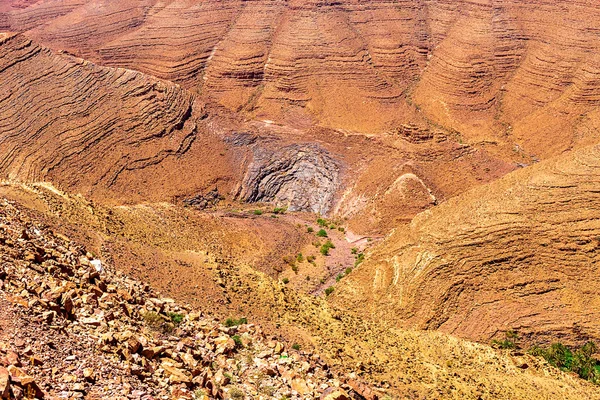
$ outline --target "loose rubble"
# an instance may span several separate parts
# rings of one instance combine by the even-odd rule
[[[356,389],[340,381],[318,355],[287,348],[278,338],[266,335],[260,328],[241,319],[225,324],[161,296],[147,285],[124,276],[66,237],[52,232],[41,224],[35,224],[27,213],[6,200],[0,200],[0,366],[0,399],[40,398],[49,399],[244,399],[318,399],[339,400],[362,397],[356,392],[365,390],[360,383],[352,382]]]

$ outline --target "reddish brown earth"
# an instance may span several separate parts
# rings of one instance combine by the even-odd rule
[[[263,1],[200,2],[185,0],[120,2],[67,0],[59,1],[7,1],[0,11],[0,30],[18,30],[55,49],[62,49],[105,65],[126,67],[176,82],[194,91],[204,93],[229,108],[259,119],[271,119],[301,127],[314,123],[329,127],[364,132],[387,132],[409,122],[421,125],[431,123],[459,132],[468,143],[489,140],[521,146],[525,163],[590,143],[598,138],[597,93],[600,7],[592,0],[435,1],[418,0],[327,3],[312,1],[271,2]]]
[[[486,346],[511,328],[519,331],[523,345],[560,341],[574,345],[600,338],[597,313],[600,283],[595,270],[598,259],[597,159],[600,7],[590,0],[420,1],[207,1],[7,0],[0,7],[0,193],[54,230],[82,243],[105,262],[179,300],[221,317],[247,315],[284,339],[321,351],[337,371],[351,371],[381,393],[409,398],[594,398],[598,391],[519,351],[506,354]],[[318,216],[328,217],[326,232],[335,246],[327,257],[318,251],[327,239],[316,237]],[[354,265],[354,246],[366,253],[365,263]],[[350,267],[348,276],[335,278]]]
[[[346,278],[336,299],[341,304],[354,304],[354,309],[371,317],[388,319],[399,325],[438,330],[475,340],[488,341],[511,329],[516,330],[530,343],[559,341],[575,344],[600,340],[597,311],[600,294],[598,274],[600,226],[597,218],[600,201],[598,194],[599,147],[593,146],[552,159],[513,173],[493,183],[479,187],[416,216],[406,229],[397,229],[372,251],[368,261]]]

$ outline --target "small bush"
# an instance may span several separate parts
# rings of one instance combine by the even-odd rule
[[[334,291],[334,288],[333,287],[329,287],[325,290],[325,294],[328,296]]]
[[[168,314],[168,315],[173,323],[177,325],[181,323],[183,320],[185,315],[177,313],[171,313],[173,312],[169,313]]]
[[[276,207],[275,209],[274,207],[273,213],[276,214],[283,214],[285,213],[287,209],[284,207]]]
[[[302,253],[299,253],[296,258],[297,262],[302,262],[304,261],[304,257],[303,257]]]
[[[342,232],[340,233],[345,233],[345,228],[343,227],[338,227],[338,231]]]
[[[297,274],[299,270],[299,268],[295,263],[292,267],[292,271],[296,273]]]
[[[253,213],[255,215],[261,215],[264,213],[260,210],[254,210]]]
[[[365,256],[364,253],[359,253],[356,258],[354,266],[356,267],[360,265],[364,260]]]
[[[331,241],[327,241],[326,243],[322,245],[320,249],[320,253],[325,256],[327,256],[329,255],[329,251],[330,249],[334,249],[335,247]]]
[[[337,229],[336,228],[336,226],[332,224],[332,226],[331,224],[329,228],[333,230]]]
[[[347,267],[345,271],[345,274],[348,275],[352,272],[352,268],[351,267]]]
[[[336,277],[336,282],[339,282],[343,277],[343,275],[342,274],[338,274]]]
[[[289,279],[286,277],[287,278],[283,278],[282,282],[287,285],[289,283]]]
[[[359,249],[357,247],[353,247],[351,250],[351,254],[357,254]]]
[[[511,330],[510,330],[506,332],[505,333],[505,338],[502,340],[493,340],[492,342],[492,346],[502,349],[513,349],[517,348],[518,335],[515,331]]]
[[[316,235],[319,237],[323,237],[324,238],[328,237],[328,236],[327,232],[323,229],[320,229],[317,233]]]
[[[152,328],[158,328],[164,324],[165,322],[164,318],[158,314],[154,312],[146,312],[141,314],[142,317],[146,325],[147,325]]]
[[[302,347],[298,344],[296,343],[292,345],[292,349],[297,350],[295,351],[299,351],[301,348]]]
[[[248,323],[247,318],[243,317],[239,319],[229,318],[227,319],[224,324],[227,327],[231,327],[246,324]]]
[[[321,278],[320,281],[321,284],[323,284],[327,281],[326,280],[325,278]]]
[[[310,227],[307,227],[307,231],[308,233],[312,233],[314,232],[314,228]]]
[[[241,347],[242,345],[241,337],[239,335],[235,335],[231,337],[233,338],[232,339],[235,343],[237,347]]]
[[[326,227],[328,224],[328,222],[324,219],[321,218],[317,219],[317,224],[322,227]]]
[[[599,350],[594,342],[588,342],[578,349],[572,350],[561,343],[554,343],[548,348],[544,348],[537,346],[532,347],[529,351],[530,354],[543,357],[549,364],[564,371],[577,373],[583,379],[587,380],[596,384],[600,384],[600,362],[591,356]]]
[[[285,256],[282,259],[285,263],[291,266],[293,266],[295,263],[295,258],[293,256],[289,255]]]
[[[243,400],[245,397],[244,392],[238,388],[234,387],[228,391],[228,393],[231,399],[236,400]]]
[[[309,255],[311,256],[307,256],[307,261],[311,263],[315,261],[316,259],[317,258],[313,255]]]

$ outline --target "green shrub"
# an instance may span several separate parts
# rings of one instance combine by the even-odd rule
[[[328,222],[324,219],[321,218],[317,219],[317,224],[322,227],[326,227],[328,224]]]
[[[345,271],[345,274],[348,275],[352,272],[352,268],[351,267],[347,267]]]
[[[307,227],[307,231],[308,233],[312,233],[314,232],[314,228],[310,227]]]
[[[288,284],[289,282],[289,278],[285,277],[287,278],[283,278],[282,282],[285,284]]]
[[[298,344],[296,343],[292,345],[292,349],[297,350],[295,351],[299,351],[301,348],[302,347]]]
[[[339,282],[343,277],[343,275],[342,274],[338,274],[336,277],[336,282]]]
[[[275,207],[273,211],[274,214],[284,214],[286,212],[287,208],[285,207]]]
[[[338,227],[338,231],[343,232],[341,233],[345,233],[345,228],[343,227]]]
[[[334,249],[335,247],[332,242],[328,240],[325,244],[322,245],[320,249],[320,253],[325,256],[327,256],[329,255],[329,251],[330,249]]]
[[[323,284],[327,281],[326,280],[325,278],[321,278],[320,281],[321,284]]]
[[[592,357],[598,350],[596,344],[590,341],[574,351],[561,343],[553,343],[550,347],[546,348],[538,346],[534,346],[528,351],[531,355],[543,357],[551,365],[564,371],[577,373],[583,379],[587,380],[596,384],[600,384],[600,362],[596,359]]]
[[[224,324],[227,327],[231,327],[246,324],[248,323],[247,318],[243,317],[239,319],[229,318],[227,319]]]
[[[255,215],[261,215],[264,213],[260,210],[254,210],[253,213]]]
[[[299,253],[296,258],[297,262],[302,262],[304,261],[304,257],[303,257],[302,253]]]
[[[331,224],[329,228],[333,230],[337,229],[336,228],[336,226],[332,224],[332,226]]]
[[[324,238],[328,237],[328,236],[327,232],[323,229],[320,229],[317,233],[316,235],[319,237],[323,237]]]
[[[299,270],[299,267],[295,264],[293,265],[292,266],[292,271],[296,273],[297,274]]]
[[[360,265],[364,260],[365,256],[364,253],[359,253],[356,258],[354,266],[356,267]]]
[[[242,345],[241,337],[239,335],[235,335],[231,337],[233,338],[232,339],[235,343],[237,347],[241,347]]]
[[[171,313],[173,312],[169,313],[168,314],[168,315],[173,323],[177,325],[181,323],[183,320],[185,315],[177,313]]]
[[[505,338],[502,340],[493,340],[492,342],[492,346],[502,349],[513,349],[517,348],[518,335],[514,330],[510,330],[505,332]]]
[[[311,263],[315,261],[316,259],[317,258],[313,255],[309,255],[311,256],[307,256],[307,261]]]
[[[357,247],[353,247],[351,250],[351,254],[357,254],[359,249]]]
[[[329,288],[325,289],[325,293],[328,297],[334,290],[334,287],[327,287]]]

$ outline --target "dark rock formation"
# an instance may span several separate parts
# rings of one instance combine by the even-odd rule
[[[315,144],[294,144],[275,151],[257,147],[254,151],[254,159],[247,172],[238,198],[251,202],[272,202],[280,206],[287,206],[290,211],[309,211],[324,214],[330,209],[336,191],[339,185],[339,165],[326,150]]]

